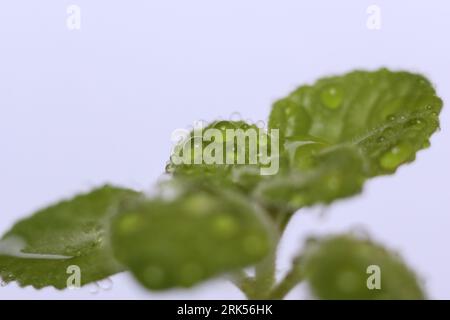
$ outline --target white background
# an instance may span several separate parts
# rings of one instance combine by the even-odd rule
[[[357,68],[374,69],[382,66],[421,72],[432,80],[444,101],[448,101],[450,93],[450,50],[448,36],[450,29],[450,6],[447,1],[365,1],[231,0],[99,1],[76,0],[72,2],[57,0],[35,1],[1,1],[0,8],[0,233],[4,232],[18,219],[56,200],[107,182],[148,190],[163,171],[171,147],[170,134],[174,129],[186,127],[199,119],[211,120],[218,116],[226,117],[239,110],[245,119],[266,120],[272,101],[287,94],[299,85],[325,75],[344,72]],[[319,217],[320,207],[299,212],[290,226],[281,246],[279,269],[281,276],[304,237],[310,234],[350,229],[359,226],[370,232],[375,239],[399,251],[424,280],[430,298],[450,299],[450,217],[448,188],[450,155],[449,113],[445,108],[441,116],[442,131],[433,137],[431,148],[420,153],[415,163],[401,168],[395,176],[374,179],[366,185],[363,195],[334,204],[323,219]],[[224,280],[215,280],[188,291],[177,290],[158,294],[146,292],[137,285],[127,273],[112,277],[113,289],[93,294],[88,287],[77,291],[59,292],[50,288],[37,291],[31,288],[22,289],[13,284],[0,288],[0,299],[20,298],[33,299],[186,298],[243,298],[239,292]],[[81,31],[71,31],[66,28],[66,9],[71,3],[81,7]],[[381,31],[368,30],[366,8],[372,4],[380,5],[382,17]],[[288,296],[293,299],[305,297],[307,292],[299,287]]]

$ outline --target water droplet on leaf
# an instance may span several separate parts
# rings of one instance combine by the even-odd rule
[[[370,234],[366,227],[362,225],[358,225],[356,226],[355,226],[350,229],[350,233],[360,239],[366,240],[370,240],[371,239]]]
[[[260,120],[258,121],[257,121],[255,125],[259,128],[261,129],[265,128],[266,125],[264,121]]]
[[[205,194],[196,194],[191,196],[185,200],[185,207],[190,215],[194,216],[198,216],[207,215],[213,212],[215,207],[218,204],[207,195]]]
[[[169,173],[173,173],[175,171],[175,167],[171,164],[173,163],[168,163],[165,168],[165,172],[171,174]]]
[[[138,214],[128,214],[121,217],[119,223],[119,228],[120,232],[124,233],[128,233],[132,231],[139,226],[140,222],[140,218]]]
[[[417,118],[416,119],[412,119],[408,121],[405,125],[405,128],[415,129],[419,130],[424,128],[425,127],[425,123],[424,123],[423,119]]]
[[[197,128],[204,128],[208,126],[208,122],[205,120],[202,119],[195,121],[194,126]]]
[[[10,272],[9,272],[5,274],[3,274],[3,276],[2,281],[6,283],[8,283],[15,280],[15,279],[14,275]]]
[[[401,143],[394,147],[383,155],[380,159],[380,166],[387,170],[393,170],[397,168],[401,164],[407,161],[412,156],[413,150],[410,144],[406,143]]]
[[[230,115],[229,120],[232,121],[241,121],[242,119],[242,115],[238,112],[234,112]]]
[[[98,294],[100,291],[100,287],[98,283],[97,282],[93,282],[95,283],[90,284],[90,287],[89,292],[92,294]]]
[[[343,99],[343,95],[342,91],[339,87],[332,85],[330,85],[322,90],[320,97],[323,104],[327,107],[331,109],[335,109],[339,108],[342,103]]]
[[[395,121],[396,117],[393,115],[389,115],[387,118],[387,120],[392,122]]]
[[[96,246],[98,246],[102,244],[103,242],[103,238],[104,237],[100,236],[96,238],[94,243],[95,243]]]
[[[234,218],[229,215],[226,215],[222,214],[215,217],[212,224],[212,228],[215,235],[226,238],[233,236],[237,230],[238,226],[237,223]]]
[[[101,280],[97,282],[98,285],[102,290],[107,291],[111,290],[113,287],[113,282],[110,278],[106,278],[106,279]]]

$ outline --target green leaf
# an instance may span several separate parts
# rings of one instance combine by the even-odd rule
[[[67,268],[73,265],[80,267],[82,285],[105,278],[123,270],[113,257],[108,242],[107,230],[111,216],[117,213],[119,207],[128,205],[139,198],[140,194],[130,190],[108,186],[104,186],[89,193],[76,196],[72,199],[64,201],[39,211],[30,217],[15,224],[11,230],[5,234],[0,242],[0,275],[4,282],[16,281],[22,286],[30,285],[36,288],[51,286],[61,289],[66,288],[69,276]]]
[[[265,219],[265,213],[237,193],[225,190],[205,188],[191,179],[187,181],[178,179],[162,185],[158,195],[152,199],[148,199],[129,211],[123,212],[115,218],[112,227],[112,238],[113,248],[117,259],[130,269],[136,278],[148,289],[160,290],[176,287],[189,287],[203,280],[253,264],[265,257],[272,245],[270,226]]]
[[[261,168],[265,166],[260,160],[259,155],[262,146],[270,157],[271,153],[271,149],[270,136],[263,130],[254,125],[241,121],[214,121],[197,132],[194,130],[176,146],[169,162],[166,168],[167,172],[172,174],[176,177],[203,177],[204,182],[214,187],[225,188],[234,188],[247,193],[257,185],[261,178]],[[235,133],[239,130],[247,133],[253,130],[257,133],[254,149],[249,148],[251,145],[250,140],[245,139],[245,144],[240,143],[238,139],[228,135],[227,130],[231,130]],[[211,129],[216,129],[220,133],[217,138],[208,136],[207,132],[211,133]],[[220,153],[216,150],[210,153],[213,142],[220,145]],[[213,158],[217,154],[216,163],[208,163],[206,159],[211,154]],[[189,155],[188,161],[180,163],[174,159],[180,159],[186,155]],[[242,151],[244,163],[238,163],[239,151]],[[258,157],[256,163],[252,163],[249,159],[252,154]]]
[[[348,196],[360,191],[365,178],[392,173],[401,165],[414,160],[417,151],[429,146],[429,137],[439,128],[438,115],[442,107],[442,102],[427,79],[420,75],[404,72],[393,72],[382,69],[374,72],[356,71],[344,75],[320,79],[313,85],[302,86],[287,97],[275,103],[270,116],[269,128],[280,130],[280,137],[283,147],[284,157],[288,159],[288,166],[282,170],[276,178],[263,181],[257,190],[256,196],[269,205],[277,206],[285,200],[289,208],[293,204],[297,208],[318,203],[329,203],[335,199]]]
[[[390,251],[367,239],[361,239],[353,235],[344,235],[330,236],[316,239],[312,237],[306,244],[304,250],[298,259],[296,266],[308,283],[314,295],[320,299],[393,299],[397,300],[418,299],[424,299],[425,296],[416,276],[405,264],[397,253]]]
[[[253,193],[254,197],[267,207],[277,209],[273,211],[292,212],[299,208],[313,205],[317,203],[330,203],[336,199],[350,196],[361,191],[365,178],[363,171],[363,164],[361,156],[357,149],[350,146],[336,148],[326,148],[309,160],[310,164],[310,168],[306,169],[300,169],[296,168],[292,169],[284,170],[272,178],[265,180],[259,184]]]

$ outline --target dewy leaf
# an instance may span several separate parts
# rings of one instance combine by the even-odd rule
[[[104,186],[86,194],[79,195],[72,199],[64,201],[39,211],[30,217],[15,224],[11,230],[5,234],[0,242],[0,275],[4,282],[16,281],[22,286],[30,285],[36,288],[51,286],[61,289],[66,288],[68,279],[72,272],[69,266],[75,266],[79,267],[81,285],[94,281],[100,280],[118,272],[122,271],[122,267],[113,258],[106,233],[111,216],[117,212],[119,207],[126,206],[140,198],[140,194],[130,190],[108,186]]]
[[[353,234],[330,236],[318,239],[312,238],[307,241],[303,252],[297,260],[297,268],[302,274],[304,279],[308,282],[314,296],[320,299],[393,299],[397,300],[416,299],[424,299],[425,296],[415,274],[409,269],[398,255],[367,239],[360,239]]]
[[[334,199],[360,191],[364,178],[393,173],[400,165],[413,161],[417,151],[428,146],[430,136],[439,128],[438,115],[442,107],[442,102],[427,79],[420,75],[404,72],[393,72],[383,69],[374,72],[356,71],[340,76],[319,79],[314,85],[302,86],[287,97],[275,103],[270,117],[269,128],[279,130],[284,152],[289,162],[289,168],[281,171],[277,178],[263,183],[259,188],[272,197],[275,192],[272,187],[280,188],[284,182],[291,187],[292,192],[296,190],[299,198],[298,207],[319,202],[329,203]],[[331,177],[332,182],[321,187],[319,182],[310,177],[321,179],[328,176],[328,171],[333,171],[333,175],[341,176],[345,181]],[[326,188],[341,185],[350,192],[337,192],[333,195]],[[328,157],[336,153],[336,159],[342,166],[333,165]],[[319,194],[314,197],[309,197],[313,190]],[[290,178],[296,176],[305,176],[310,178]],[[292,201],[289,193],[286,201]]]
[[[328,148],[317,154],[313,157],[308,156],[309,160],[302,159],[303,162],[309,162],[309,168],[284,170],[274,177],[266,180],[258,185],[253,194],[262,204],[268,207],[283,211],[292,212],[299,208],[313,205],[317,203],[331,203],[334,199],[350,196],[356,193],[360,192],[365,178],[363,174],[363,163],[357,149],[349,146],[334,149]]]
[[[266,256],[272,244],[270,227],[263,212],[236,193],[226,190],[203,188],[191,180],[189,182],[178,179],[162,186],[159,195],[152,199],[148,199],[129,211],[120,213],[114,220],[112,227],[112,241],[116,258],[126,266],[145,287],[155,290],[160,290],[176,287],[189,287],[203,280],[256,263]]]
[[[194,128],[176,147],[166,168],[167,172],[172,174],[176,177],[201,177],[212,186],[221,187],[236,188],[246,193],[253,188],[261,178],[263,168],[269,165],[262,160],[263,155],[269,159],[272,155],[272,140],[265,130],[254,125],[241,121],[215,121],[204,127]]]

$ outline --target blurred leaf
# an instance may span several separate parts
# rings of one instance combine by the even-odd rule
[[[36,288],[51,286],[61,289],[65,288],[69,275],[66,269],[72,265],[79,266],[81,273],[81,285],[102,279],[123,270],[114,259],[110,250],[106,233],[110,218],[118,211],[119,206],[124,206],[136,200],[141,195],[133,191],[109,186],[105,186],[89,193],[76,196],[72,199],[64,201],[39,211],[30,217],[16,223],[10,231],[5,234],[0,242],[0,275],[5,282],[17,281],[22,287],[30,285]]]
[[[190,287],[201,281],[217,275],[251,265],[265,257],[272,244],[270,229],[263,212],[236,193],[226,190],[204,188],[198,184],[177,179],[161,186],[160,194],[153,199],[149,199],[132,209],[117,216],[113,223],[112,243],[117,259],[130,269],[137,279],[148,289],[160,290],[175,287]]]
[[[309,284],[313,294],[320,299],[393,299],[397,300],[404,299],[424,299],[425,296],[415,274],[409,269],[398,255],[367,239],[361,239],[349,234],[345,235],[332,236],[316,239],[312,238],[307,242],[303,251],[297,261],[297,269],[302,272],[304,278]],[[377,285],[377,276],[380,281]]]

